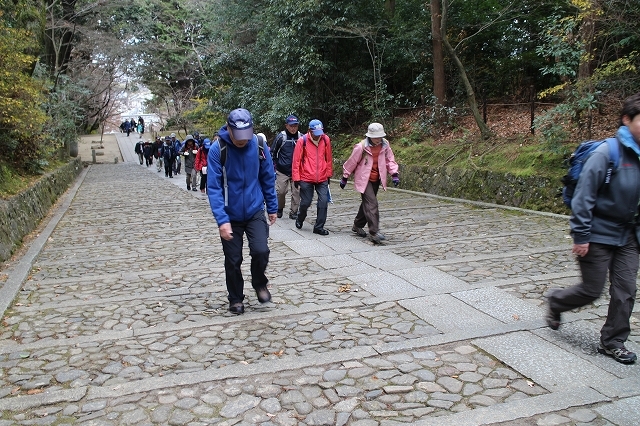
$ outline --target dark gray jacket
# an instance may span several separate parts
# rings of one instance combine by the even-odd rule
[[[605,184],[605,176],[609,163],[609,146],[605,143],[601,144],[586,161],[580,175],[572,201],[572,212],[570,220],[571,234],[575,244],[598,243],[616,246],[622,246],[627,243],[630,232],[635,232],[640,237],[640,231],[636,219],[640,197],[640,161],[637,153],[638,147],[627,146],[628,142],[622,144],[618,138],[620,151],[620,165],[614,172],[609,184]]]

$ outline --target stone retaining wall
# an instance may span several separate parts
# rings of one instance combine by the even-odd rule
[[[7,200],[0,200],[0,261],[2,262],[8,259],[21,242],[24,237],[35,229],[61,195],[66,191],[82,170],[83,166],[78,157],[64,166],[45,175],[30,188]]]
[[[400,165],[401,188],[443,196],[479,201],[528,209],[569,215],[569,211],[564,205],[560,196],[561,183],[542,177],[519,177],[509,174],[474,169],[436,168]],[[340,180],[343,161],[339,161],[334,168],[334,177]]]

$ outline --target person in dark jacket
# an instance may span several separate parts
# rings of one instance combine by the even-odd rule
[[[154,147],[152,143],[150,141],[146,140],[144,143],[143,148],[143,153],[145,160],[147,168],[148,167],[153,164],[154,151]]]
[[[163,161],[162,152],[162,148],[164,144],[162,139],[160,137],[156,137],[156,138],[153,144],[153,155],[156,159],[157,172],[161,172],[162,171]]]
[[[176,153],[181,152],[183,147],[183,143],[178,139],[177,138],[175,133],[171,133],[170,135],[173,146]],[[180,156],[177,156],[174,161],[173,166],[173,171],[174,175],[177,174],[181,174],[181,164],[182,164]]]
[[[173,171],[172,167],[174,158],[175,158],[175,154],[171,140],[169,136],[166,136],[164,145],[162,147],[161,157],[163,158],[164,164],[165,173],[165,177],[173,178]]]
[[[241,270],[243,246],[243,237],[246,232],[251,259],[251,282],[260,303],[271,302],[271,295],[267,287],[268,279],[265,273],[269,258],[268,236],[269,228],[265,214],[265,204],[270,226],[276,222],[277,214],[277,201],[274,169],[268,147],[260,148],[257,136],[253,132],[253,123],[251,115],[246,109],[239,108],[230,112],[226,124],[219,131],[219,140],[212,144],[208,154],[207,165],[207,193],[212,212],[218,225],[225,259],[224,263],[229,304],[229,311],[234,314],[244,314],[244,281]]]
[[[195,167],[196,155],[198,151],[196,146],[195,141],[192,135],[187,135],[184,141],[184,144],[180,152],[184,158],[187,190],[197,191],[197,178],[198,174]]]
[[[141,140],[137,142],[134,148],[134,151],[138,156],[140,164],[141,166],[143,163],[143,148],[144,142],[145,141]]]
[[[297,140],[303,136],[298,130],[299,123],[298,118],[294,115],[289,115],[285,120],[285,129],[276,136],[271,146],[271,153],[276,171],[276,189],[278,200],[278,208],[277,217],[282,218],[287,193],[290,189],[291,194],[289,218],[296,220],[298,209],[300,202],[300,196],[299,189],[294,186],[292,178],[292,163],[294,150]]]
[[[639,263],[640,225],[639,221],[640,183],[640,92],[625,100],[621,113],[620,126],[616,134],[620,153],[620,166],[614,171],[609,183],[605,185],[605,177],[610,161],[609,144],[602,143],[586,161],[579,177],[571,205],[572,211],[570,222],[573,245],[572,252],[577,256],[582,278],[582,283],[564,289],[551,291],[548,296],[548,309],[546,320],[549,327],[555,330],[559,328],[561,321],[561,313],[587,305],[600,297],[609,276],[610,284],[609,292],[611,297],[607,318],[601,330],[598,352],[607,355],[624,364],[634,363],[638,357],[624,346],[630,332],[630,317],[633,310],[636,293],[636,281]]]

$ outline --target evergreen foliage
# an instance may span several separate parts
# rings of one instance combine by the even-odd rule
[[[588,129],[593,112],[599,108],[604,95],[625,96],[640,90],[638,46],[640,42],[640,11],[635,0],[439,0],[446,14],[446,38],[455,54],[445,58],[446,104],[434,103],[430,4],[422,0],[391,1],[387,0],[239,0],[231,2],[219,0],[0,0],[0,60],[4,64],[0,82],[1,121],[4,131],[0,136],[0,161],[36,172],[57,147],[66,145],[80,132],[96,131],[116,111],[117,99],[145,85],[154,95],[148,106],[188,132],[196,125],[215,130],[228,110],[241,106],[253,112],[257,127],[268,133],[281,129],[283,117],[293,112],[305,123],[312,118],[320,118],[331,132],[359,133],[368,121],[380,121],[393,133],[398,113],[420,107],[420,122],[406,140],[411,146],[438,132],[438,127],[455,125],[455,114],[468,114],[470,90],[482,102],[527,102],[535,92],[560,105],[536,123],[546,147],[564,144],[572,127]],[[16,155],[16,148],[26,142],[33,145],[28,156]]]

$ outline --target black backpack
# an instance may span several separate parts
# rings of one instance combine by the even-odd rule
[[[588,141],[581,143],[571,155],[568,161],[569,165],[568,172],[562,179],[563,186],[562,193],[563,202],[567,207],[571,208],[571,203],[576,186],[584,164],[596,148],[606,142],[609,146],[609,151],[610,161],[605,176],[604,184],[609,184],[613,173],[618,168],[620,161],[620,156],[617,138],[608,138],[608,139],[597,141]]]

